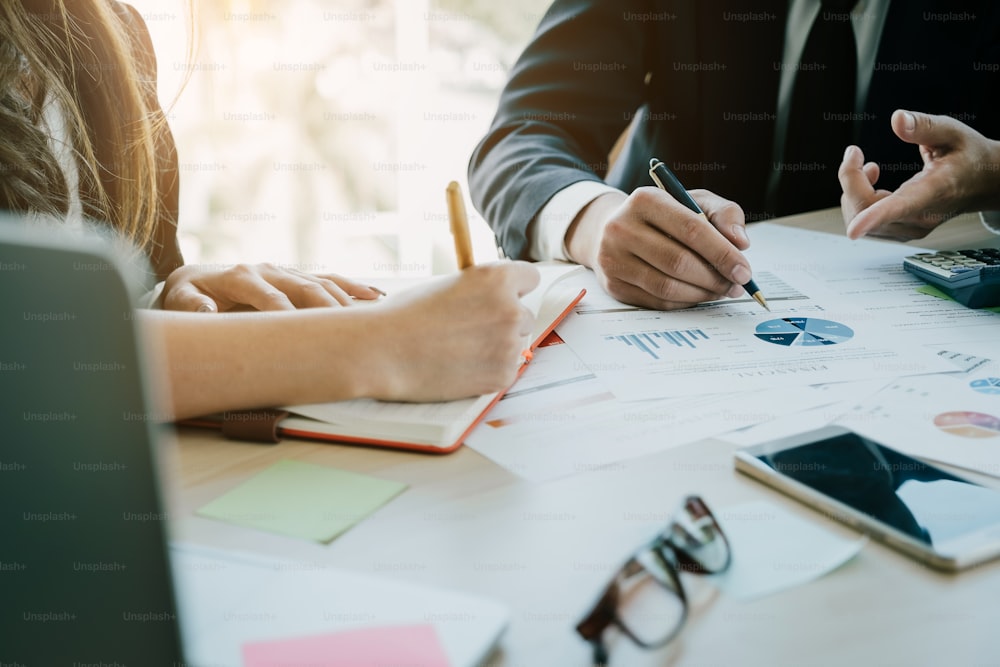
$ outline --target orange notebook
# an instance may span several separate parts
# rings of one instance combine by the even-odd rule
[[[274,441],[284,436],[440,453],[452,452],[460,446],[469,432],[477,425],[507,390],[476,397],[437,403],[412,403],[390,402],[368,399],[283,407],[278,411],[247,411],[186,421],[187,425],[221,427],[230,437]],[[531,351],[535,349],[571,311],[584,295],[583,289],[565,284],[564,278],[583,268],[553,261],[536,264],[541,273],[541,282],[537,288],[522,298],[522,302],[536,315]]]

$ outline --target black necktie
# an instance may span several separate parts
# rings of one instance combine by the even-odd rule
[[[837,177],[837,172],[844,150],[853,140],[855,107],[857,59],[855,39],[849,13],[857,0],[822,0],[822,7],[812,27],[797,68],[789,112],[783,162],[775,166],[781,170],[774,205],[778,216],[838,205],[841,191]]]

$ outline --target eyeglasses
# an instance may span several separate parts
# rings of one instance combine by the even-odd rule
[[[665,530],[649,543],[634,553],[622,566],[576,629],[581,636],[593,645],[595,664],[605,665],[608,659],[608,652],[603,639],[605,631],[611,626],[616,626],[637,645],[650,650],[665,645],[677,635],[687,618],[688,600],[678,574],[683,571],[699,574],[711,574],[725,571],[732,560],[728,541],[712,512],[700,497],[688,496]]]

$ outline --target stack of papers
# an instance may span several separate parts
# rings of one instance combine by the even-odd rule
[[[977,453],[940,458],[946,449],[975,430],[985,439],[1000,434],[1000,370],[989,371],[989,359],[964,350],[980,350],[1000,340],[1000,314],[969,308],[922,292],[923,283],[902,269],[902,258],[917,251],[914,247],[843,237],[764,223],[752,226],[754,246],[747,254],[772,311],[766,311],[749,297],[723,300],[680,311],[651,311],[621,303],[604,294],[590,271],[569,278],[588,292],[542,347],[523,376],[468,437],[465,443],[524,478],[539,481],[611,466],[623,460],[729,433],[773,425],[769,437],[802,431],[801,416],[810,428],[832,422],[845,413],[861,414],[878,408],[891,425],[902,419],[917,428],[903,379],[913,379],[927,395],[919,409],[974,423],[948,428],[920,423],[921,452],[901,445],[916,434],[898,430],[893,438],[872,434],[883,442],[907,452],[1000,475],[1000,458]],[[950,383],[970,385],[967,392],[949,391]],[[866,407],[859,402],[871,395],[876,404]]]

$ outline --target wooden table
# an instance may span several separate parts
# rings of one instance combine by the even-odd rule
[[[717,509],[760,498],[779,503],[789,511],[849,536],[851,531],[733,471],[731,444],[708,440],[545,484],[527,483],[469,448],[441,456],[295,441],[269,446],[231,442],[213,432],[181,428],[176,443],[168,445],[170,505],[177,539],[345,568],[485,595],[506,603],[513,619],[491,666],[589,665],[590,651],[572,629],[611,571],[637,546],[664,525],[684,494],[696,492]],[[876,543],[869,543],[855,559],[823,578],[756,601],[742,603],[717,594],[695,577],[684,577],[694,602],[693,614],[678,639],[664,650],[643,653],[624,640],[613,640],[612,665],[1000,665],[1000,652],[993,643],[1000,614],[1000,561],[954,576],[933,571]],[[329,545],[320,545],[241,528],[194,516],[195,509],[281,459],[293,459],[360,472],[407,483],[409,490]],[[947,222],[917,246],[944,249],[1000,244],[973,215]],[[779,221],[811,229],[842,234],[840,211],[831,209]],[[969,475],[998,488],[999,480]]]

